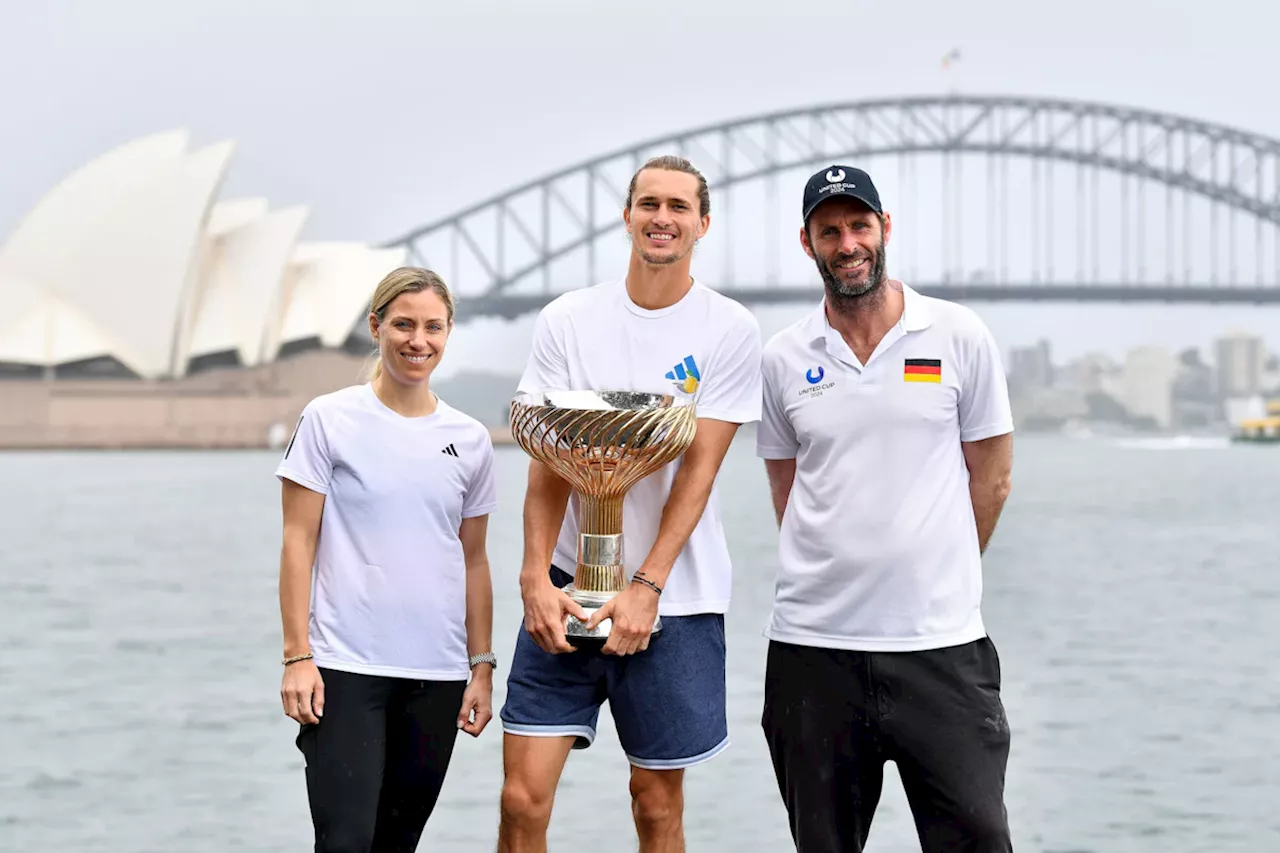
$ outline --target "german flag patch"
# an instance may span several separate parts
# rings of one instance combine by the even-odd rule
[[[940,359],[905,359],[903,381],[910,382],[941,383],[942,363]]]

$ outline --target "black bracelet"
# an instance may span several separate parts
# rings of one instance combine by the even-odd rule
[[[652,589],[660,596],[662,595],[663,589],[642,575],[637,574],[632,577],[632,581],[640,583]]]

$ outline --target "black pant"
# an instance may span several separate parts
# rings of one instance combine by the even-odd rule
[[[437,682],[355,674],[321,668],[325,689],[323,716],[318,724],[302,725],[296,743],[306,760],[306,779],[317,853],[413,853],[440,792],[457,736],[456,721],[467,682]]]
[[[1012,849],[1003,794],[1011,734],[1000,697],[1000,665],[994,645],[986,638],[960,646],[917,652],[856,652],[770,642],[767,661],[763,723],[779,787],[788,812],[791,832],[798,853],[861,853],[881,794],[884,762],[895,761],[913,815],[922,848],[927,853],[1007,853]]]

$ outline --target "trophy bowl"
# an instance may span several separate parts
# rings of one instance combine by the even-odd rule
[[[515,442],[528,454],[568,482],[578,497],[577,524],[579,535],[574,581],[563,589],[590,616],[625,588],[628,581],[623,563],[623,505],[627,491],[638,482],[680,456],[692,442],[696,431],[696,408],[693,401],[663,394],[606,390],[565,390],[516,394],[511,407],[511,429]],[[588,630],[585,623],[570,614],[566,622],[566,640],[576,647],[602,646],[609,636],[611,620],[605,619],[594,629]],[[661,631],[661,617],[655,619],[654,634]]]

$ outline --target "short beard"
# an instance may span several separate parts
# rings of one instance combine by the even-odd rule
[[[871,263],[871,269],[866,283],[859,285],[850,285],[843,283],[825,261],[815,258],[815,262],[822,278],[828,302],[837,313],[852,313],[877,307],[883,299],[883,285],[885,281],[886,256],[883,238],[876,248]],[[836,261],[842,260],[845,256],[839,256]]]
[[[670,265],[676,263],[684,258],[685,254],[677,254],[662,256],[652,255],[642,250],[637,250],[637,252],[646,263],[653,265]]]
[[[649,264],[660,266],[675,264],[683,260],[691,254],[696,247],[696,242],[683,252],[678,252],[667,255],[653,255],[640,248],[630,234],[627,234],[627,239],[631,243],[633,251],[644,261]]]

